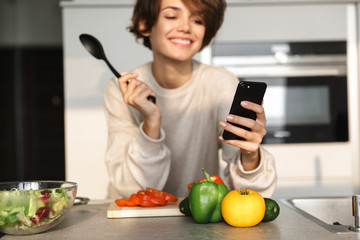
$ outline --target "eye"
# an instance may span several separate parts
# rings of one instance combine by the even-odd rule
[[[165,16],[166,19],[171,19],[169,20],[173,19],[176,19],[176,16]]]
[[[197,16],[195,17],[193,17],[192,20],[193,22],[199,25],[203,25],[203,21],[202,18],[201,18]]]

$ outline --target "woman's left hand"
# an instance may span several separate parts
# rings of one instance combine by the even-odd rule
[[[265,126],[266,120],[264,109],[262,106],[248,101],[242,101],[241,106],[256,113],[256,120],[251,119],[230,114],[226,117],[228,122],[223,121],[219,123],[223,129],[233,133],[234,134],[245,139],[246,140],[224,140],[220,135],[219,139],[224,142],[235,146],[240,148],[242,155],[242,159],[246,158],[253,159],[258,159],[258,151],[263,138],[266,134]],[[250,130],[248,131],[242,128],[233,125],[228,123],[235,123],[249,128]]]

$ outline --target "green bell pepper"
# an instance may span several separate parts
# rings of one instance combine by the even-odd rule
[[[195,182],[191,188],[189,196],[190,200],[190,208],[192,215],[194,219],[197,223],[206,223],[210,222],[214,223],[222,221],[221,206],[222,201],[225,196],[228,192],[228,188],[222,183],[218,183],[212,182],[210,176],[203,167],[202,169],[206,177],[206,181],[200,182]]]

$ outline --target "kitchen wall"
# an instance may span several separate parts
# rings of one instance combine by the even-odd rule
[[[358,26],[356,26],[358,5],[354,4],[346,5],[344,1],[311,1],[255,1],[254,2],[230,0],[225,22],[215,41],[234,41],[293,40],[348,40],[351,51],[349,55],[349,77],[350,126],[351,130],[349,142],[341,144],[266,145],[276,158],[279,177],[279,185],[275,196],[279,197],[301,195],[340,195],[358,192],[359,178],[359,155],[358,151],[359,141],[359,105],[358,95],[359,91],[358,80]],[[135,42],[133,36],[125,30],[129,24],[132,10],[132,1],[128,0],[121,1],[111,0],[104,1],[88,0],[78,0],[70,2],[62,2],[64,35],[65,102],[66,178],[79,183],[79,195],[95,198],[104,198],[107,194],[106,188],[108,180],[104,159],[106,144],[106,125],[103,110],[103,92],[106,82],[113,76],[104,63],[91,57],[82,46],[78,38],[81,33],[88,33],[97,37],[103,44],[108,58],[119,71],[130,69],[152,58],[150,51]],[[209,49],[205,49],[197,58],[211,63]],[[328,2],[323,5],[318,2]]]

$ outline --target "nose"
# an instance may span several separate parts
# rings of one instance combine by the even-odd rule
[[[182,20],[179,24],[177,28],[178,31],[186,32],[190,32],[191,28],[190,20],[186,19]]]

